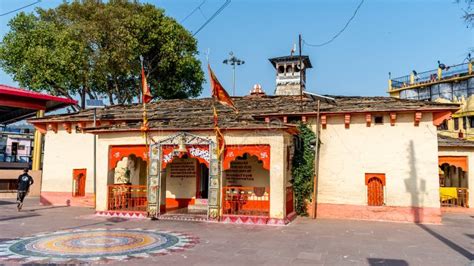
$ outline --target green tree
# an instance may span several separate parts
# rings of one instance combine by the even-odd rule
[[[196,97],[201,93],[204,76],[200,63],[197,59],[197,43],[190,33],[173,19],[165,15],[163,10],[149,4],[141,4],[136,1],[120,0],[111,0],[106,3],[95,0],[83,0],[64,3],[53,9],[36,9],[35,13],[20,13],[9,22],[10,29],[0,44],[0,66],[24,87],[37,91],[46,91],[52,94],[70,97],[79,96],[81,100],[80,107],[84,108],[86,98],[108,97],[110,104],[119,104],[130,103],[140,95],[140,55],[144,56],[144,62],[148,80],[154,98],[162,99]]]
[[[306,203],[311,199],[313,188],[314,168],[315,152],[314,148],[311,144],[311,141],[315,139],[315,133],[306,125],[302,123],[298,126],[299,131],[298,140],[292,162],[292,170],[293,184],[295,196],[295,205],[296,213],[300,215],[307,215]]]

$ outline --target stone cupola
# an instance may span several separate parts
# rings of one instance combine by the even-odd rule
[[[295,56],[291,55],[291,56],[278,57],[269,59],[276,71],[276,84],[275,95],[300,95],[301,91],[305,91],[306,75],[306,69],[312,68],[312,66],[308,56],[301,56],[301,60],[300,59],[300,56]],[[302,65],[300,66],[300,60]]]

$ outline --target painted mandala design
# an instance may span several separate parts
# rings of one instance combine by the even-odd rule
[[[193,247],[198,241],[198,239],[186,234],[171,232],[154,230],[136,229],[92,229],[90,230],[77,230],[61,231],[50,233],[40,234],[30,237],[26,237],[5,242],[0,242],[0,260],[12,260],[28,262],[48,260],[54,262],[83,261],[87,262],[105,260],[125,260],[133,258],[145,258],[154,255],[164,255],[174,251],[180,251]]]

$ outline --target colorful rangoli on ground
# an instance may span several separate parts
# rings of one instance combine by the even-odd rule
[[[197,238],[181,233],[154,230],[136,229],[89,229],[85,230],[77,230],[61,231],[50,233],[39,234],[34,236],[17,239],[4,242],[0,242],[0,260],[12,260],[22,262],[37,262],[41,261],[58,262],[85,262],[118,260],[120,261],[135,258],[146,258],[155,255],[164,255],[176,251],[180,251],[191,248],[198,242]]]

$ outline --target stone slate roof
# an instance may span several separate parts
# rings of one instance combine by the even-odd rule
[[[231,109],[218,103],[215,104],[219,115],[219,126],[224,129],[237,129],[241,128],[250,129],[265,128],[288,129],[296,125],[277,123],[265,123],[265,117],[273,117],[292,116],[301,117],[301,115],[315,115],[317,111],[317,102],[314,97],[304,97],[302,102],[300,96],[246,96],[242,97],[232,97],[239,113],[234,113]],[[213,129],[212,98],[202,98],[200,99],[187,99],[161,100],[146,105],[150,129],[188,130]],[[321,102],[320,107],[321,113],[373,112],[411,110],[457,110],[460,105],[408,100],[385,97],[352,97],[334,96],[335,102]],[[133,104],[131,105],[116,105],[97,110],[97,121],[121,121],[113,125],[107,125],[98,127],[93,130],[121,130],[140,129],[142,118],[142,104]],[[93,121],[93,110],[86,110],[75,113],[49,116],[42,118],[28,120],[33,123],[50,122],[70,122]]]
[[[441,147],[473,147],[474,149],[474,141],[470,141],[465,139],[455,138],[438,134],[438,146]]]
[[[415,110],[420,111],[438,109],[452,109],[456,110],[459,109],[459,104],[447,103],[441,103],[425,101],[402,99],[391,97],[371,96],[373,97],[355,96],[332,96],[328,95],[328,97],[334,98],[336,103],[329,112],[377,112],[398,111]]]

